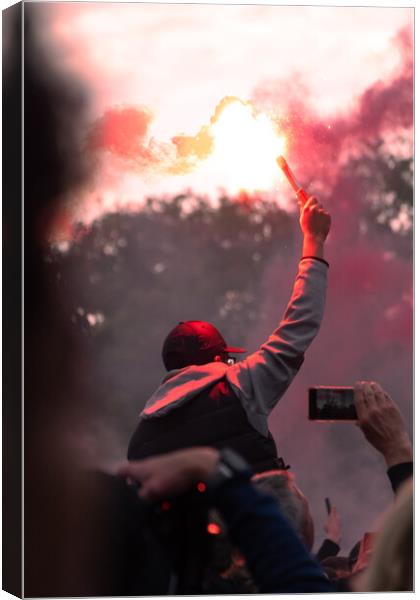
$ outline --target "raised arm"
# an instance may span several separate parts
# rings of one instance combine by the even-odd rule
[[[324,244],[329,231],[331,220],[330,216],[316,199],[311,196],[302,208],[300,215],[300,223],[303,235],[302,255],[291,298],[283,318],[277,328],[259,350],[228,370],[227,378],[232,388],[241,401],[253,425],[264,435],[268,433],[267,417],[290,384],[302,364],[305,352],[319,330],[324,310],[327,279],[328,264],[324,259]]]
[[[402,416],[397,405],[392,399],[381,387],[377,382],[357,382],[355,386],[355,404],[358,417],[358,424],[366,439],[384,458],[388,471],[389,478],[395,494],[404,481],[413,475],[413,450],[410,438]]]

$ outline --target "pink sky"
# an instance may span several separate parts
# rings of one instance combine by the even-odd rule
[[[160,142],[169,142],[172,136],[182,133],[193,135],[208,122],[218,102],[228,94],[246,100],[251,99],[260,87],[280,86],[277,82],[299,77],[306,88],[305,98],[322,118],[350,111],[360,94],[377,80],[386,80],[399,64],[399,56],[393,38],[402,27],[413,24],[414,10],[407,8],[288,7],[281,6],[81,3],[53,3],[44,5],[45,22],[44,30],[54,45],[54,52],[61,64],[77,74],[91,92],[92,120],[100,118],[107,109],[120,105],[146,106],[153,116],[148,135]],[[100,193],[105,199],[104,204],[112,207],[116,196],[124,202],[151,193],[173,193],[189,186],[198,191],[210,190],[211,186],[223,185],[223,180],[216,183],[214,174],[206,174],[148,179],[108,162],[97,181],[101,181]],[[96,197],[99,190],[92,187],[89,194]]]

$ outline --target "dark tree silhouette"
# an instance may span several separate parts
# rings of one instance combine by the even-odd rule
[[[350,180],[352,185],[357,184],[363,199],[363,209],[360,215],[360,223],[362,232],[368,235],[376,234],[382,236],[388,247],[401,256],[408,258],[412,258],[413,208],[413,158],[399,158],[389,153],[383,140],[379,138],[376,142],[365,146],[363,154],[349,160],[341,176],[341,180]],[[404,138],[399,141],[404,144]]]
[[[65,252],[53,250],[50,256],[60,292],[59,297],[64,299],[69,317],[77,328],[84,331],[88,340],[94,372],[89,372],[95,383],[96,407],[102,423],[108,421],[107,430],[114,430],[118,440],[113,443],[123,447],[134,426],[137,415],[165,371],[159,357],[163,341],[169,330],[181,320],[196,319],[208,320],[220,328],[226,337],[237,345],[243,344],[247,333],[260,316],[260,283],[264,269],[276,253],[295,254],[290,249],[297,224],[293,218],[273,203],[222,198],[216,207],[212,207],[203,199],[180,194],[171,201],[150,199],[142,212],[110,214],[98,221]],[[98,420],[92,419],[92,436],[103,435],[97,430]]]

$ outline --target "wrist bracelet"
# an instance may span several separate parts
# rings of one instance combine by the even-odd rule
[[[302,256],[300,260],[309,259],[317,260],[318,261],[324,263],[328,267],[330,266],[328,262],[324,259],[319,257],[313,256],[309,256],[310,255],[306,256]]]

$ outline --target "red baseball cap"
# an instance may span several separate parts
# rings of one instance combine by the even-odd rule
[[[191,365],[199,365],[206,364],[213,361],[216,355],[226,353],[245,353],[246,350],[238,347],[228,346],[225,340],[217,328],[210,323],[203,321],[182,321],[169,333],[163,345],[162,354],[163,361],[167,370],[176,369]]]

